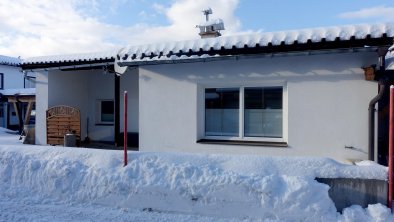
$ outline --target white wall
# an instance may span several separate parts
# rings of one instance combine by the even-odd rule
[[[9,89],[24,88],[24,76],[19,67],[12,66],[0,65],[0,73],[3,73],[4,75],[4,89]]]
[[[328,156],[339,160],[367,158],[368,106],[369,101],[377,94],[377,83],[365,81],[363,71],[360,67],[376,63],[377,59],[376,53],[349,53],[347,54],[336,54],[248,59],[199,63],[144,66],[140,68],[139,75],[140,150],[147,151],[176,151],[214,153],[226,153],[272,155],[293,155]],[[204,101],[203,97],[204,87],[211,86],[254,86],[268,84],[285,84],[285,98],[287,109],[284,116],[286,122],[285,139],[289,146],[285,148],[274,147],[227,145],[200,144],[195,142],[203,137],[204,112],[203,107]],[[345,146],[352,146],[364,152],[346,149]]]
[[[3,89],[9,89],[24,88],[24,76],[19,67],[4,65],[0,65],[0,71],[3,75]],[[5,105],[0,108],[3,108],[4,117],[0,117],[0,126],[3,127],[7,127],[7,125],[17,125],[18,123],[18,118],[16,115],[12,115],[12,113],[15,113],[14,108],[12,103],[2,103]],[[8,105],[10,108],[10,118],[8,124],[7,123],[7,109]]]
[[[123,92],[128,90],[128,132],[139,132],[139,126],[138,124],[139,120],[139,87],[138,83],[139,79],[138,74],[138,68],[129,68],[128,71],[123,74],[120,79],[121,102],[120,103],[120,117],[123,121],[124,111],[124,96]],[[121,131],[122,133],[124,126],[124,122],[122,121],[120,123]]]
[[[45,113],[48,108],[59,105],[65,105],[75,107],[81,111],[81,138],[84,139],[87,135],[87,120],[89,117],[89,139],[96,141],[114,141],[114,125],[107,125],[99,124],[96,118],[96,113],[97,109],[96,102],[100,100],[114,99],[114,74],[105,74],[101,70],[75,71],[70,71],[50,70],[49,74],[37,73],[37,115],[40,116],[37,121],[37,127],[41,128],[36,132],[37,144],[46,144],[46,127]],[[121,90],[129,90],[129,132],[138,132],[138,78],[137,71],[132,72],[121,77]],[[45,117],[41,117],[42,113]]]
[[[36,110],[35,137],[35,143],[38,144],[46,144],[46,111],[48,108],[48,72],[37,72],[36,75]]]
[[[94,71],[90,71],[87,81],[88,83],[88,103],[87,101],[88,108],[89,128],[89,139],[97,141],[114,141],[114,125],[107,125],[99,124],[99,120],[95,118],[97,117],[96,112],[98,112],[96,104],[98,100],[114,100],[114,74],[104,74],[101,69]],[[80,120],[86,122],[87,118]],[[86,131],[85,127],[82,131]]]

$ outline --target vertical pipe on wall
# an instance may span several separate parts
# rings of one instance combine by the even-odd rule
[[[372,161],[376,160],[375,159],[375,148],[374,150],[375,144],[375,106],[377,102],[381,99],[385,92],[386,88],[385,81],[383,81],[383,80],[379,82],[379,92],[377,96],[376,96],[370,101],[369,106],[369,123],[368,142],[368,159]]]
[[[124,165],[125,167],[128,163],[127,150],[127,119],[127,91],[124,91],[124,136]]]
[[[388,177],[389,181],[388,186],[388,198],[387,202],[388,208],[392,209],[393,193],[393,144],[394,140],[393,136],[394,130],[394,87],[392,84],[390,87],[390,98],[389,119],[389,140],[388,169]]]

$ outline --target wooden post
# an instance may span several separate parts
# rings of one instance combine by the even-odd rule
[[[28,125],[30,121],[31,113],[33,107],[33,103],[34,102],[30,101],[29,100],[27,110],[26,112],[24,124],[27,125]]]
[[[16,101],[14,103],[13,101],[14,108],[14,112],[15,110],[16,115],[18,118],[19,132],[21,133],[23,130],[23,125],[22,114],[20,108],[20,102]]]

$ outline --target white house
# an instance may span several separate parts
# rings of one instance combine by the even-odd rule
[[[6,128],[15,129],[19,129],[19,119],[17,110],[15,108],[17,104],[12,103],[7,99],[10,97],[14,97],[15,95],[28,96],[34,97],[34,88],[35,86],[33,81],[34,77],[28,78],[28,76],[24,75],[20,67],[21,59],[17,58],[0,55],[0,95],[1,99],[0,106],[0,126]],[[25,114],[27,108],[27,104],[22,103],[18,105],[20,105],[21,115]]]
[[[378,24],[333,27],[222,37],[188,41],[125,47],[117,53],[111,52],[62,56],[39,57],[26,59],[22,65],[23,70],[37,73],[37,120],[36,143],[46,144],[46,128],[45,111],[52,106],[65,105],[76,107],[81,111],[81,137],[93,140],[118,142],[117,136],[122,130],[122,91],[127,90],[129,94],[128,124],[130,133],[138,135],[140,151],[179,151],[183,152],[307,156],[326,156],[342,161],[371,158],[371,152],[377,152],[375,143],[377,136],[373,134],[372,148],[368,132],[371,127],[368,118],[368,107],[379,91],[377,79],[384,75],[377,51],[382,51],[392,44],[394,33],[394,24]],[[117,65],[129,67],[124,73],[116,75],[113,70],[114,59]],[[371,72],[377,76],[367,80],[365,67],[381,67]]]

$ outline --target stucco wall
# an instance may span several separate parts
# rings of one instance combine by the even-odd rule
[[[41,71],[43,72],[37,72],[36,75],[36,113],[35,134],[35,140],[36,144],[46,144],[46,111],[48,108],[48,72],[47,72]]]
[[[246,59],[200,63],[142,66],[139,71],[140,131],[140,150],[147,151],[183,151],[188,152],[281,155],[327,156],[343,161],[347,159],[367,159],[367,137],[368,123],[367,118],[368,102],[377,94],[377,84],[365,81],[361,67],[376,63],[377,58],[375,53],[347,53],[336,54]],[[284,96],[285,104],[284,113],[285,129],[284,134],[285,140],[288,144],[287,148],[273,147],[229,145],[200,144],[195,142],[203,137],[204,121],[204,102],[203,95],[205,87],[262,86],[268,85],[284,85]],[[361,151],[345,149],[345,146],[351,146]]]
[[[0,65],[0,71],[3,75],[3,89],[9,89],[24,88],[24,76],[19,67],[3,65]],[[15,115],[11,115],[16,112],[14,112],[14,108],[12,104],[13,103],[2,103],[5,105],[1,107],[3,110],[4,116],[0,118],[0,126],[3,127],[7,127],[7,125],[17,125],[18,123],[18,117]],[[9,106],[10,110],[9,109],[10,118],[8,124],[7,123],[7,106]]]
[[[10,66],[0,65],[0,73],[3,73],[4,75],[4,89],[11,89],[20,88],[24,88],[24,77],[22,72],[21,72],[19,67]]]
[[[123,92],[128,90],[128,132],[139,132],[139,100],[138,69],[136,68],[129,68],[129,70],[123,74],[120,78],[121,103],[120,104],[120,115],[122,121],[124,112],[124,105],[123,101],[124,99]],[[121,120],[120,124],[121,130],[119,131],[123,132],[124,124]]]

